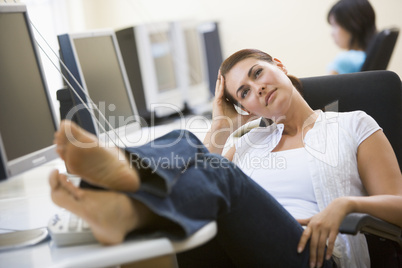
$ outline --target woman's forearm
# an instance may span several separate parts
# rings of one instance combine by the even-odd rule
[[[232,131],[228,128],[223,126],[213,125],[206,135],[203,142],[207,149],[212,153],[221,154],[223,150],[225,144]]]
[[[396,225],[402,228],[402,196],[394,195],[377,195],[373,196],[369,196],[359,197],[355,196],[351,197],[345,197],[349,202],[348,207],[349,205],[348,211],[350,212],[365,213],[381,219],[388,222]]]

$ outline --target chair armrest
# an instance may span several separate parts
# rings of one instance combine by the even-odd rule
[[[355,235],[360,232],[363,233],[371,234],[387,239],[397,242],[402,249],[402,229],[399,227],[377,218],[367,214],[357,213],[352,213],[347,215],[341,224],[339,231],[340,233],[349,234]]]

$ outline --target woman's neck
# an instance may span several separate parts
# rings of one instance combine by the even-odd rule
[[[363,51],[365,50],[361,47],[359,45],[356,41],[354,44],[350,46],[349,50],[362,51]]]
[[[289,109],[288,113],[283,117],[284,119],[277,122],[284,124],[284,128],[283,135],[287,135],[294,136],[304,133],[304,134],[314,126],[315,121],[318,116],[311,108],[301,96],[297,98],[292,103],[292,109]]]

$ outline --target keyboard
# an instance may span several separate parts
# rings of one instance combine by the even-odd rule
[[[48,224],[48,230],[51,237],[55,244],[60,247],[64,246],[68,246],[84,244],[97,243],[97,241],[93,235],[89,226],[83,219],[70,212],[65,211],[55,214],[50,220]]]

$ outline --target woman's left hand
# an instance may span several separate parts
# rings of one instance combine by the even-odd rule
[[[338,234],[340,225],[347,214],[351,212],[348,200],[345,198],[337,198],[321,212],[308,219],[298,219],[297,221],[302,225],[306,227],[300,239],[297,249],[299,253],[303,251],[309,239],[310,239],[310,267],[321,267],[324,261],[324,253],[326,261],[331,258],[336,238]],[[326,252],[324,251],[327,246]]]

